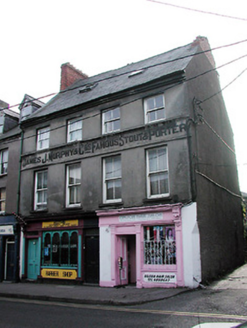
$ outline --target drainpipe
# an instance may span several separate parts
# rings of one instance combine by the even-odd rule
[[[15,275],[15,280],[17,283],[20,279],[19,275],[20,265],[20,258],[21,260],[20,251],[20,242],[21,226],[19,222],[16,226],[15,246],[15,255],[16,253],[15,260],[16,258],[14,277]],[[20,146],[19,163],[18,178],[17,195],[16,214],[19,215],[20,205],[20,193],[21,173],[21,167],[22,157],[23,143],[24,133],[22,129],[21,130],[21,137]]]

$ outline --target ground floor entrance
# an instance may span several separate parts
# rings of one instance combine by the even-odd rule
[[[117,251],[118,263],[119,275],[118,280],[119,278],[119,285],[137,284],[136,283],[136,240],[135,235],[121,235],[117,237]]]

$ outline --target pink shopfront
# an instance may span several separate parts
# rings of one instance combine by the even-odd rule
[[[134,284],[138,288],[148,288],[157,287],[172,288],[180,286],[184,286],[183,267],[182,219],[181,218],[181,204],[175,205],[163,205],[114,210],[106,210],[98,211],[100,232],[100,286],[105,287],[112,287],[121,285]]]

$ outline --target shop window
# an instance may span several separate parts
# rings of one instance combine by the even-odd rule
[[[44,127],[46,128],[39,129],[37,132],[37,150],[40,150],[49,148],[50,129],[49,127],[48,127]]]
[[[121,159],[120,155],[116,156],[110,157],[104,159],[104,202],[114,202],[121,201],[122,186],[121,175]]]
[[[157,96],[150,97],[144,100],[145,119],[145,123],[149,123],[165,119],[165,102],[164,95],[162,94],[160,95],[155,95]]]
[[[43,210],[47,208],[47,170],[43,171],[36,172],[35,177],[35,202],[34,206],[35,210]]]
[[[176,249],[175,230],[175,226],[148,226],[144,228],[144,264],[155,265],[176,265]]]
[[[111,109],[103,112],[102,123],[102,128],[103,134],[112,133],[120,130],[120,109],[118,106],[117,108]]]
[[[1,188],[0,191],[0,214],[4,214],[5,213],[6,197],[6,190],[5,188]]]
[[[0,151],[0,175],[7,174],[8,168],[8,150],[4,150]]]
[[[43,235],[42,258],[42,266],[51,266],[72,267],[77,266],[78,250],[78,236],[76,231],[60,231],[56,232],[45,232]]]
[[[147,186],[148,198],[169,196],[169,183],[168,166],[168,162],[167,147],[163,147],[161,148],[152,149],[147,151]]]
[[[67,142],[71,142],[79,140],[82,140],[82,119],[80,118],[76,118],[68,121],[67,134]]]
[[[78,164],[68,165],[67,168],[67,185],[66,202],[66,206],[69,207],[80,206],[81,204],[81,165],[79,162]]]

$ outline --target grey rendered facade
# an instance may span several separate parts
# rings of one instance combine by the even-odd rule
[[[22,278],[33,279],[64,278],[69,277],[80,282],[97,282],[101,281],[99,251],[103,253],[104,249],[99,245],[101,214],[117,210],[126,209],[148,208],[148,213],[158,206],[178,206],[181,210],[191,204],[196,204],[196,224],[199,230],[199,252],[197,256],[200,280],[205,282],[243,263],[243,228],[241,212],[241,201],[238,183],[232,131],[220,90],[218,75],[214,69],[212,56],[203,50],[207,40],[199,38],[193,43],[188,45],[125,67],[75,82],[72,86],[61,92],[45,105],[21,122],[21,127],[24,132],[22,158],[20,196],[20,213],[27,223],[22,237]],[[165,149],[167,162],[165,169],[165,192],[156,192],[152,194],[151,172],[149,159],[152,150]],[[164,98],[162,119],[148,120],[147,106],[148,99],[158,101],[157,95]],[[110,190],[107,178],[107,158],[117,162],[121,172],[113,182],[114,187]],[[105,112],[117,109],[119,114],[110,122],[118,121],[119,127],[115,130],[104,132]],[[77,140],[69,141],[71,122],[78,122],[83,136]],[[191,251],[181,246],[181,258],[171,270],[176,270],[179,277],[185,266],[185,254]],[[70,189],[68,174],[73,171],[72,181],[77,180],[75,201],[68,200]],[[37,151],[37,138],[40,138],[39,131],[43,131],[48,141],[45,147]],[[44,196],[42,206],[37,200],[36,193]],[[41,176],[44,182],[43,189],[36,186]],[[129,242],[137,246],[137,237],[129,237]],[[30,266],[34,255],[35,270]],[[118,194],[108,198],[108,191]],[[141,237],[145,232],[145,227],[141,225]],[[177,234],[182,242],[182,235]],[[55,255],[60,248],[60,255]],[[60,240],[56,245],[55,238]]]

